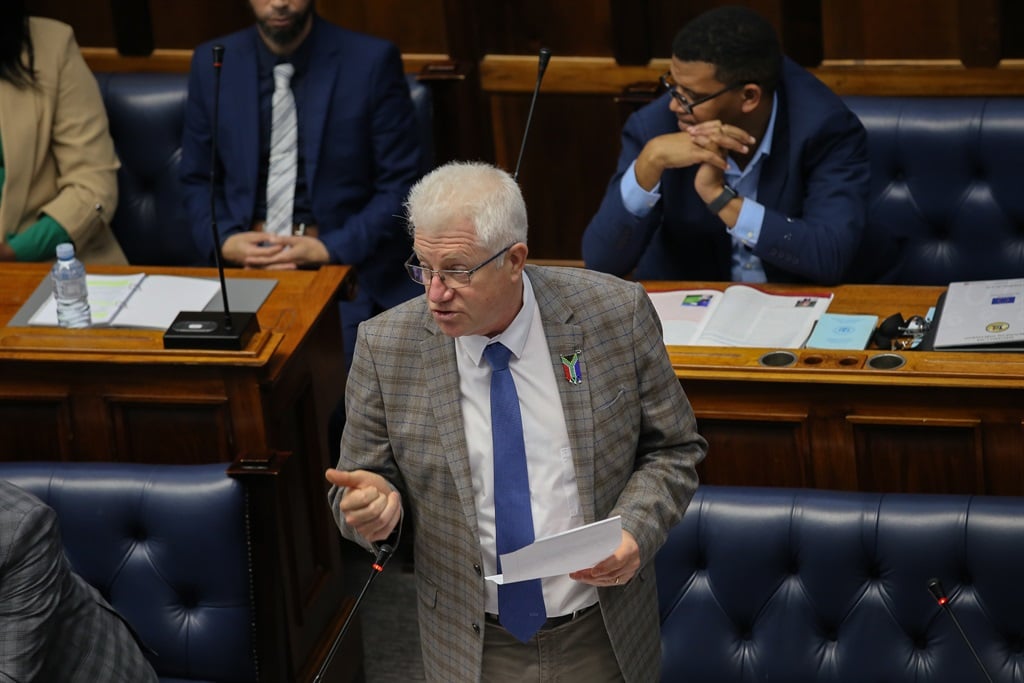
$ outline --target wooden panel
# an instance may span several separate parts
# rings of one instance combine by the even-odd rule
[[[879,492],[922,491],[958,494],[981,494],[987,492],[983,474],[979,429],[925,426],[916,427],[885,424],[871,425],[862,423],[853,426],[858,476],[857,490]]]
[[[806,421],[783,422],[771,420],[737,419],[708,419],[698,416],[699,432],[709,441],[708,455],[699,468],[701,483],[758,486],[810,487],[815,485],[810,466]]]
[[[902,0],[896,3],[885,0],[848,0],[844,2],[822,2],[822,12],[825,59],[898,59],[902,60],[945,59],[959,59],[960,52],[958,27],[960,19],[959,6],[962,0]]]
[[[242,0],[234,2],[210,2],[206,0],[137,0],[149,2],[154,43],[157,48],[170,48],[191,49],[200,43],[240,29],[252,23],[252,15],[249,3]],[[27,4],[32,13],[61,20],[74,27],[79,45],[95,47],[115,47],[114,23],[109,0],[91,0],[84,2],[73,0],[29,0]]]
[[[443,0],[420,0],[414,3],[407,0],[375,0],[371,2],[354,2],[350,0],[318,0],[318,11],[323,18],[352,30],[381,37],[401,45],[402,52],[425,53],[448,53],[448,42]]]
[[[495,0],[480,4],[480,28],[485,52],[497,54],[536,54],[541,47],[548,47],[557,55],[592,55],[611,56],[611,33],[610,10],[608,1],[580,0]]]
[[[46,396],[23,396],[0,399],[0,424],[9,425],[0,441],[0,461],[24,461],[44,459],[68,460],[71,439],[69,398],[67,394]]]
[[[114,447],[105,460],[130,462],[140,460],[140,454],[145,454],[146,463],[193,464],[228,461],[232,458],[228,429],[224,428],[228,421],[225,398],[218,401],[200,401],[194,402],[176,401],[108,399],[108,409],[113,427]]]
[[[533,126],[526,143],[519,179],[530,214],[529,244],[531,257],[579,259],[582,232],[599,205],[609,178],[614,169],[618,150],[617,136],[608,132],[619,130],[623,117],[615,104],[601,98],[542,94],[533,113]],[[491,108],[494,125],[497,164],[513,173],[518,158],[530,102],[530,96],[503,96],[493,98]],[[557,130],[557,135],[545,134]]]

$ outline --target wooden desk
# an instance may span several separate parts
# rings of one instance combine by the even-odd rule
[[[343,395],[345,376],[337,298],[347,285],[348,267],[325,267],[318,270],[274,273],[230,270],[229,278],[273,278],[278,282],[257,314],[261,329],[244,351],[164,350],[161,330],[2,327],[0,338],[0,460],[120,461],[175,464],[215,462],[233,463],[232,474],[249,479],[260,678],[278,681],[309,680],[352,603],[344,597],[339,535],[327,510],[323,470],[336,461],[335,448],[325,442],[328,415]],[[0,320],[6,326],[49,271],[47,264],[4,264],[0,269]],[[216,277],[216,270],[146,267],[147,273]],[[92,268],[90,273],[140,273],[139,267]],[[338,653],[340,661],[361,662],[361,649]],[[358,648],[358,631],[345,645]]]
[[[888,351],[873,349],[858,351],[795,349],[796,362],[786,367],[767,367],[758,362],[770,349],[672,346],[668,352],[711,448],[701,474],[706,483],[811,487],[853,490],[1024,495],[1024,354],[914,351],[895,352],[906,364],[894,369],[875,369],[871,364]],[[877,314],[881,320],[897,312],[906,317],[926,314],[944,288],[859,285],[835,286],[830,312]],[[724,288],[726,283],[686,282],[645,282],[648,290]],[[781,293],[830,290],[799,285],[767,285],[764,290]]]

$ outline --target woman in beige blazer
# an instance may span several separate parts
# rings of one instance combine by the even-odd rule
[[[109,226],[117,204],[117,171],[119,164],[109,132],[107,117],[95,78],[82,58],[70,26],[44,18],[27,17],[23,0],[0,1],[0,182],[0,261],[52,261],[57,243],[73,241],[78,257],[87,263],[123,264],[127,261]]]

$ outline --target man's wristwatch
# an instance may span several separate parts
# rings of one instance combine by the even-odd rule
[[[711,213],[716,215],[733,199],[738,196],[737,191],[728,184],[724,184],[722,193],[710,203],[707,206]]]

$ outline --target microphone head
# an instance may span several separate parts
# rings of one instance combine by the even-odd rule
[[[938,578],[930,578],[927,584],[928,589],[938,604],[944,607],[948,604],[949,599],[941,582]]]
[[[214,66],[218,68],[222,65],[224,52],[225,49],[223,45],[215,45],[212,47],[213,61]]]
[[[542,46],[539,51],[538,71],[540,75],[543,75],[551,58],[551,49]]]
[[[378,552],[375,561],[375,565],[379,567],[378,571],[382,570],[394,552],[394,547],[387,543],[380,543],[378,546]]]

